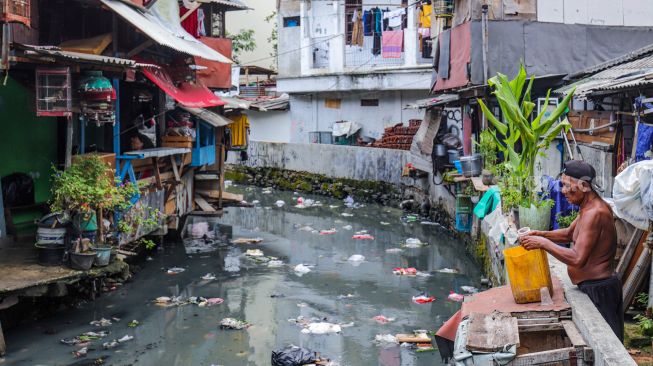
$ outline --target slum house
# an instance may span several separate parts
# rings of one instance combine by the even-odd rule
[[[138,183],[140,193],[133,197],[131,213],[145,207],[164,213],[160,227],[178,229],[181,217],[195,210],[216,212],[222,205],[222,168],[225,155],[225,126],[233,122],[223,116],[223,101],[212,92],[231,88],[231,40],[225,38],[224,20],[226,11],[247,9],[244,4],[236,0],[207,0],[188,3],[175,0],[141,1],[96,0],[64,1],[6,1],[0,2],[2,27],[2,69],[5,84],[0,88],[0,108],[4,132],[0,149],[6,158],[0,166],[3,194],[0,204],[0,236],[15,240],[33,237],[33,220],[47,213],[51,190],[52,166],[62,170],[87,154],[97,154],[113,168],[122,182]],[[67,291],[49,291],[50,285],[73,284],[87,276],[82,272],[60,267],[41,267],[34,264],[34,247],[17,246],[11,255],[3,256],[0,310],[16,305],[24,296],[63,296]],[[119,216],[113,216],[111,229],[124,253],[129,253],[135,240],[156,228],[139,227],[128,232],[118,232]],[[124,271],[123,266],[106,266],[106,271]],[[195,171],[208,169],[214,173],[194,175]],[[0,353],[4,353],[4,342],[0,342]]]

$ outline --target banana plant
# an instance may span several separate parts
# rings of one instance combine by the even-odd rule
[[[483,113],[494,128],[491,132],[499,151],[503,153],[505,160],[506,170],[522,183],[519,188],[524,202],[528,206],[535,202],[535,193],[533,189],[535,166],[537,156],[543,154],[542,150],[548,147],[552,140],[562,132],[566,133],[571,126],[566,117],[562,122],[556,123],[565,112],[575,90],[575,86],[571,91],[556,108],[552,113],[547,113],[547,108],[549,103],[550,89],[547,93],[544,107],[540,113],[531,120],[531,116],[535,107],[531,99],[531,92],[535,76],[528,78],[523,63],[516,77],[509,81],[507,76],[500,73],[488,80],[489,86],[493,89],[492,94],[498,102],[501,112],[501,117],[495,116],[481,99],[477,99]]]

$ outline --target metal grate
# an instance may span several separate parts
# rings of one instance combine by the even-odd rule
[[[36,73],[36,110],[37,116],[53,116],[60,117],[72,115],[72,93],[70,69],[67,67],[62,68],[37,68]]]

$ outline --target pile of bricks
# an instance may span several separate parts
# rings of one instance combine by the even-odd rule
[[[409,125],[405,126],[401,123],[394,126],[385,128],[383,136],[378,140],[374,142],[371,146],[376,147],[394,149],[409,150],[414,136],[417,132],[423,120],[413,119],[409,121]]]

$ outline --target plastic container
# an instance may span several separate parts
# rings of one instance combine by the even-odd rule
[[[73,221],[74,227],[81,231],[93,231],[97,230],[97,220],[95,212],[88,214],[79,214],[74,216]]]
[[[48,228],[38,226],[36,236],[37,244],[50,245],[61,245],[65,244],[65,238],[67,229],[65,227],[61,228]]]
[[[63,254],[64,256],[65,246],[62,244],[40,244],[38,243],[34,245],[37,249],[37,261],[39,265],[44,266],[58,266],[62,264]]]
[[[455,161],[459,160],[460,154],[459,150],[447,150],[448,158],[450,164],[455,164]]]
[[[89,252],[87,253],[69,253],[70,262],[69,264],[70,268],[78,270],[89,270],[92,266],[95,260],[96,256],[96,252]]]
[[[95,266],[100,267],[107,266],[110,262],[111,256],[111,252],[112,248],[110,247],[92,247],[92,250],[96,252],[96,255],[94,263]]]
[[[462,165],[460,161],[458,160],[454,160],[453,163],[459,174],[463,174]]]
[[[546,206],[538,208],[532,204],[530,208],[522,207],[521,206],[518,208],[519,216],[519,225],[523,227],[528,227],[534,230],[545,231],[549,230],[551,217],[551,208]]]
[[[547,255],[542,249],[527,250],[521,246],[517,246],[503,250],[509,281],[515,302],[519,304],[541,302],[541,296],[540,289],[544,287],[548,288],[550,296],[553,296],[553,290]]]
[[[460,232],[464,232],[467,233],[471,232],[472,224],[472,214],[470,213],[457,213],[456,216],[456,230]]]

